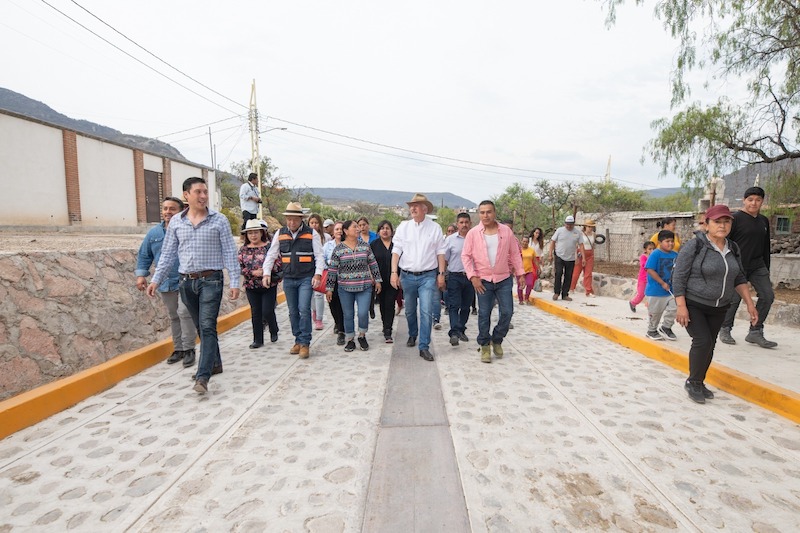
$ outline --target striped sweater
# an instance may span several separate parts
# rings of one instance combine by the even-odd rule
[[[343,242],[337,245],[331,255],[328,271],[326,290],[332,291],[337,281],[339,289],[351,292],[363,291],[372,286],[373,281],[382,282],[377,262],[369,245],[360,241],[352,249]]]

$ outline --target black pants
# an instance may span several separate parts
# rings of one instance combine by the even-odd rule
[[[257,218],[257,213],[251,213],[248,211],[243,210],[242,213],[243,222],[240,230],[244,230],[246,224],[248,220],[255,219]]]
[[[338,294],[338,283],[334,283],[332,298],[329,304],[329,306],[334,323],[338,332],[340,333],[344,333],[343,311]]]
[[[686,303],[690,321],[686,329],[692,338],[692,342],[689,354],[689,381],[703,383],[711,363],[718,334],[721,328],[729,306],[713,307],[686,299]]]
[[[381,292],[373,297],[378,302],[383,328],[384,337],[392,335],[394,318],[395,318],[395,303],[397,295],[397,290],[388,283],[381,283]]]
[[[277,286],[266,289],[262,288],[256,289],[246,289],[246,293],[251,309],[251,320],[253,332],[253,343],[263,344],[264,340],[264,326],[265,320],[271,334],[278,334],[278,326],[275,312],[277,291]]]
[[[560,294],[563,298],[568,296],[574,268],[575,264],[575,261],[565,261],[555,254],[554,294],[559,295]]]

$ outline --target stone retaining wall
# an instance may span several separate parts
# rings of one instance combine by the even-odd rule
[[[96,365],[121,354],[170,336],[169,319],[159,297],[151,299],[136,289],[134,274],[137,250],[112,249],[87,252],[47,252],[0,255],[0,362],[3,370],[0,374],[0,400],[7,398]],[[248,303],[242,295],[236,303],[229,300],[226,292],[222,306],[221,315]]]

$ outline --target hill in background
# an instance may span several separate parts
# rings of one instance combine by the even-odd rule
[[[179,151],[170,145],[161,141],[137,135],[126,134],[112,128],[84,120],[73,119],[54,110],[45,104],[13,91],[0,87],[0,108],[21,115],[47,123],[130,147],[137,148],[152,154],[156,154],[176,161],[188,161]]]
[[[331,188],[309,187],[309,192],[322,198],[325,203],[334,204],[348,204],[359,201],[392,207],[397,205],[404,206],[413,196],[415,192],[358,189],[352,188]],[[463,207],[475,207],[476,203],[463,197],[451,193],[441,192],[423,192],[436,208],[444,206],[455,209]]]

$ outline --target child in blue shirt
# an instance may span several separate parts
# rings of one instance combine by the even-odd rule
[[[678,255],[673,249],[675,234],[669,230],[662,230],[658,234],[659,247],[650,254],[645,265],[648,275],[645,295],[648,300],[648,306],[649,322],[646,336],[653,340],[678,340],[671,328],[675,321],[677,306],[671,291],[672,272]]]

